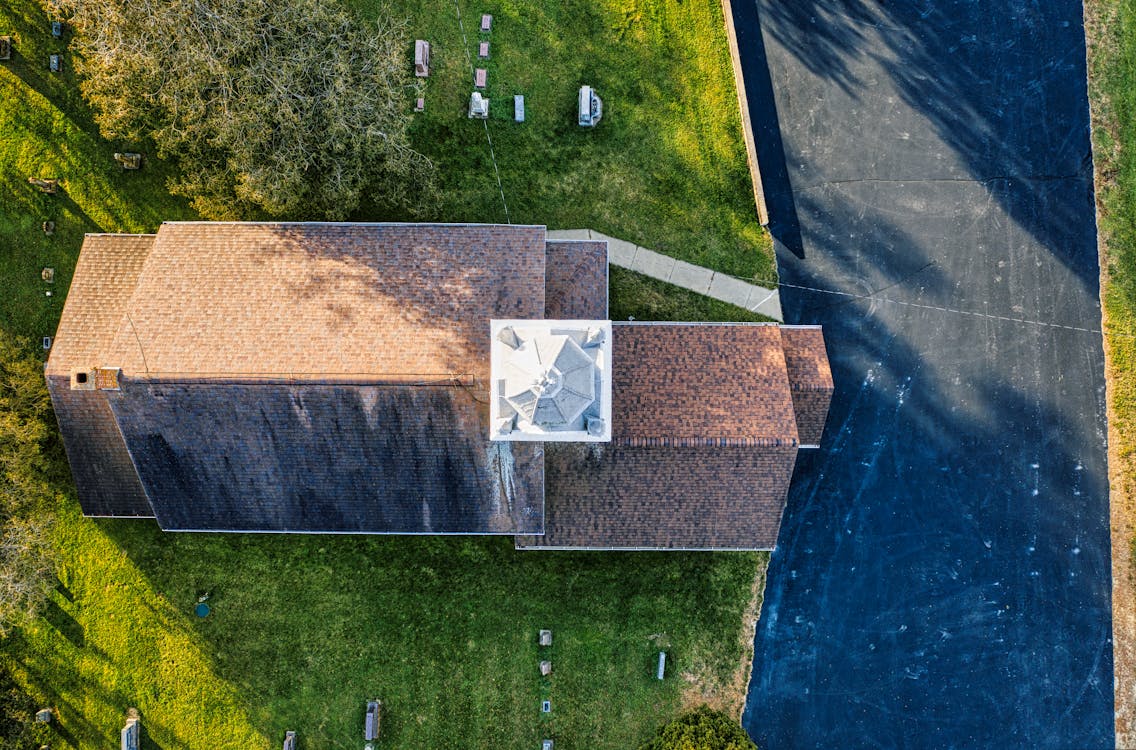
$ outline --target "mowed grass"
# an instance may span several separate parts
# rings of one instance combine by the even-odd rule
[[[112,743],[127,706],[139,707],[154,745],[165,749],[277,747],[286,729],[298,730],[307,748],[354,748],[360,745],[365,700],[376,696],[384,701],[382,747],[527,748],[550,736],[568,748],[633,748],[676,710],[691,665],[726,685],[737,662],[737,641],[747,590],[760,560],[755,554],[714,555],[517,553],[506,538],[402,538],[164,534],[152,522],[81,519],[71,504],[61,517],[62,581],[43,620],[5,645],[4,664],[40,698],[60,708],[63,747],[104,747]],[[665,646],[669,656],[669,679],[659,683],[653,675],[658,650]],[[199,591],[209,591],[212,613],[204,620],[192,615]],[[537,647],[539,628],[555,631],[551,650]],[[540,678],[539,659],[552,658],[553,675]],[[553,701],[551,715],[539,712],[544,698]]]
[[[424,82],[425,112],[416,116],[413,141],[441,167],[444,191],[442,214],[445,219],[545,224],[552,228],[591,228],[688,261],[741,277],[769,282],[776,279],[771,242],[757,220],[721,6],[718,0],[428,0],[393,3],[395,12],[408,15],[410,35],[432,44],[432,72]],[[583,83],[593,86],[604,102],[604,117],[595,129],[577,126],[577,91]],[[486,122],[465,117],[476,67],[487,69],[490,119]],[[385,0],[351,0],[366,15],[389,5]],[[513,122],[515,94],[525,96],[525,123]],[[492,32],[479,33],[480,14],[493,14]],[[478,59],[478,42],[489,41],[490,58]],[[413,49],[407,46],[407,66],[413,61]]]
[[[1085,4],[1099,230],[1101,240],[1102,286],[1108,395],[1110,485],[1113,573],[1113,625],[1117,746],[1128,746],[1136,740],[1136,0],[1091,0]]]
[[[164,534],[150,521],[88,520],[80,516],[60,447],[53,446],[59,498],[54,533],[61,578],[42,619],[0,643],[0,662],[37,700],[60,711],[51,748],[113,747],[128,707],[143,713],[144,745],[165,750],[278,747],[285,728],[299,731],[302,749],[361,747],[364,701],[377,696],[386,704],[380,747],[529,748],[551,735],[559,748],[633,748],[679,709],[686,686],[731,686],[744,648],[738,641],[751,583],[768,558],[760,554],[582,554],[515,552],[509,539],[397,538]],[[695,54],[724,38],[716,5],[651,4],[622,17],[614,6],[497,5],[493,44],[501,50],[514,34],[512,52],[495,56],[489,87],[526,81],[530,122],[513,130],[497,104],[490,125],[513,221],[593,227],[743,276],[769,274],[767,244],[756,226],[741,144],[728,60]],[[197,218],[164,188],[169,166],[149,157],[141,172],[123,172],[113,160],[115,150],[150,150],[146,143],[105,143],[80,99],[69,63],[61,75],[47,72],[47,56],[67,45],[50,37],[48,19],[33,0],[0,5],[0,32],[14,35],[14,59],[0,65],[0,330],[29,339],[29,356],[37,355],[40,336],[53,335],[84,232],[153,232],[162,220]],[[485,126],[464,119],[465,85],[453,78],[453,102],[446,106],[444,68],[453,62],[441,30],[418,141],[438,159],[448,193],[437,220],[501,221],[500,195],[485,156]],[[613,269],[612,313],[646,319],[734,319],[744,312]],[[609,110],[600,129],[584,133],[573,126],[575,88],[584,76],[599,88]],[[539,677],[536,630],[554,629],[552,678]],[[406,9],[443,30],[452,8],[441,4]],[[47,197],[26,182],[35,176],[61,179],[61,194]],[[198,590],[210,590],[213,613],[202,621],[191,614]],[[668,649],[669,679],[653,680],[658,649]],[[40,280],[42,267],[55,268],[54,285]],[[363,211],[359,219],[408,219]],[[45,219],[57,223],[52,237],[40,231]],[[551,716],[538,712],[544,697],[553,701]]]

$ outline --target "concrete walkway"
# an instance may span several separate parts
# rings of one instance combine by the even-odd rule
[[[743,308],[778,321],[783,321],[779,292],[745,282],[737,278],[666,256],[624,240],[617,239],[589,229],[570,229],[566,230],[549,230],[546,235],[550,239],[602,240],[608,241],[609,263]]]

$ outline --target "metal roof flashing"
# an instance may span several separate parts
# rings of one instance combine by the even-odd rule
[[[490,373],[492,388],[490,403],[490,439],[496,441],[611,442],[611,322],[606,320],[490,320]]]

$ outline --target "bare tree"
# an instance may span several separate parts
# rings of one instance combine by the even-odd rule
[[[406,26],[384,10],[375,24],[366,24],[330,0],[50,0],[53,10],[75,26],[83,94],[96,110],[96,120],[106,138],[152,138],[162,156],[176,158],[183,174],[172,181],[171,191],[191,198],[196,209],[209,218],[239,218],[257,207],[272,215],[342,218],[357,206],[365,191],[373,191],[381,201],[413,210],[434,197],[433,165],[408,144],[409,106],[415,84],[409,74]]]

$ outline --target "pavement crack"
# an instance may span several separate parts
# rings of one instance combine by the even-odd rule
[[[895,183],[900,184],[923,183],[933,184],[950,183],[963,183],[986,184],[996,182],[1009,182],[1013,181],[1028,182],[1043,182],[1091,179],[1091,175],[1075,174],[1025,176],[1021,175],[997,175],[981,178],[953,178],[949,177],[937,178],[855,178],[823,181],[796,189],[793,192],[805,192],[829,186],[852,184],[878,184]]]

